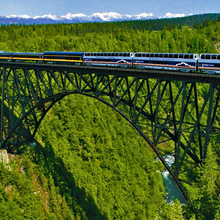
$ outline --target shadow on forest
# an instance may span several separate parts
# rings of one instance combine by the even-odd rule
[[[72,174],[67,170],[63,161],[62,158],[57,157],[54,152],[51,146],[44,148],[38,143],[36,142],[37,143],[36,148],[36,162],[43,159],[42,158],[41,154],[42,155],[44,156],[46,173],[51,174],[53,178],[56,187],[58,187],[60,191],[60,193],[67,201],[68,205],[70,205],[68,201],[68,197],[72,203],[72,209],[73,207],[78,205],[86,214],[87,219],[92,220],[104,220],[108,218],[104,216],[100,213],[100,212],[98,207],[96,205],[94,199],[90,196],[86,195],[86,192],[84,188],[80,188],[77,186]],[[84,219],[82,215],[82,219]]]

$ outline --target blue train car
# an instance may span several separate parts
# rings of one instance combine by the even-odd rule
[[[8,52],[0,51],[0,60],[2,60],[11,61],[12,59],[12,53]]]
[[[133,60],[133,64],[135,67],[142,68],[148,68],[159,69],[172,70],[188,72],[197,70],[197,62],[199,55],[197,54],[188,54],[168,53],[135,53]]]
[[[109,66],[117,66],[125,67],[132,66],[132,61],[133,53],[127,52],[87,52],[84,55],[84,64],[89,65]]]
[[[13,53],[11,54],[13,62],[14,61],[33,61],[37,62],[41,61],[42,63],[43,59],[43,53],[29,53],[19,52],[15,52],[17,53]]]
[[[198,69],[199,71],[203,71],[209,74],[220,74],[220,54],[201,54],[198,61]]]
[[[62,62],[69,63],[82,64],[83,60],[83,57],[84,53],[82,52],[54,52],[46,51],[48,52],[44,52],[44,60],[45,62],[58,63],[64,63]]]

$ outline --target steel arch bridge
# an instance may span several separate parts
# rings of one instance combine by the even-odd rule
[[[156,70],[147,70],[83,66],[13,62],[0,62],[0,89],[1,93],[0,138],[0,147],[12,150],[23,143],[28,142],[32,142],[40,124],[46,114],[56,102],[69,94],[77,93],[96,98],[113,108],[135,126],[135,127],[150,145],[171,174],[187,200],[187,196],[179,183],[181,179],[181,174],[201,164],[207,156],[207,150],[210,143],[220,132],[220,75],[213,75]],[[175,159],[175,164],[172,169],[168,166],[162,156],[168,153],[174,155]],[[166,151],[169,145],[169,152]]]

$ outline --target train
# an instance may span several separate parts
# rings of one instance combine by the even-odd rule
[[[151,69],[170,70],[174,71],[191,72],[199,72],[207,74],[220,74],[220,54],[208,54],[204,53],[199,55],[200,54],[188,53],[161,53],[139,52],[136,53],[132,52],[67,52],[47,51],[42,53],[38,53],[10,52],[0,51],[0,60],[11,62],[35,62],[48,63],[67,64],[80,65],[103,66],[107,66],[127,68]]]

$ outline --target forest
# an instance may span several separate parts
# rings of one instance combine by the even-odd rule
[[[191,202],[183,206],[177,199],[171,203],[166,202],[166,193],[160,171],[162,166],[148,145],[132,126],[113,110],[96,100],[80,95],[69,95],[57,103],[47,114],[41,124],[36,137],[36,146],[26,145],[20,146],[18,151],[9,155],[10,161],[9,166],[0,162],[0,219],[95,219],[123,219],[176,220],[180,219],[201,220],[220,220],[220,157],[219,140],[215,140],[209,148],[208,154],[205,165],[196,169],[187,190]],[[219,15],[215,17],[191,16],[191,18],[171,19],[152,21],[141,21],[106,23],[88,23],[44,25],[0,25],[0,50],[10,52],[42,52],[46,51],[121,52],[127,51],[136,52],[208,53],[220,53],[220,23]]]

